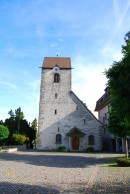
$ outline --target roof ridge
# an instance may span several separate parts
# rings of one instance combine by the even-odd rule
[[[89,110],[87,106],[85,106],[85,105],[78,97],[73,91],[72,91],[69,92],[72,93],[81,103],[89,112],[97,121],[99,121],[99,123],[104,124],[102,122],[97,119],[95,115]]]

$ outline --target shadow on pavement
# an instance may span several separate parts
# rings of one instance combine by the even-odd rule
[[[41,185],[31,185],[19,183],[0,182],[0,193],[3,194],[61,194],[59,193],[66,194],[88,194],[103,194],[108,193],[106,194],[115,193],[121,194],[126,193],[130,193],[130,188],[128,185],[126,186],[121,183],[123,182],[108,182],[107,185],[103,182],[97,182],[88,188],[87,189],[86,184],[85,182],[78,184],[73,184],[71,188],[65,187],[66,188],[61,187],[63,188],[56,187],[56,185],[53,185],[49,184],[45,185],[44,183]]]
[[[3,194],[58,194],[60,193],[57,188],[54,188],[56,187],[52,185],[44,186],[46,185],[41,186],[35,185],[30,185],[18,183],[1,182],[0,182],[0,193]]]
[[[110,157],[103,158],[97,157],[94,153],[93,155],[91,154],[90,156],[86,154],[82,155],[69,154],[65,155],[61,154],[57,154],[53,153],[54,154],[49,154],[42,152],[17,152],[15,153],[0,153],[0,160],[6,161],[10,161],[23,162],[27,164],[29,164],[39,166],[53,167],[62,168],[85,168],[85,167],[94,165],[107,163],[110,159]]]

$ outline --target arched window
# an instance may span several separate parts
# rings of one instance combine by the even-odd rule
[[[55,83],[59,83],[60,79],[60,75],[57,73],[55,73],[54,76],[54,81]]]
[[[88,145],[94,145],[95,144],[94,135],[89,135],[88,140]]]
[[[56,137],[56,142],[57,144],[61,144],[62,142],[62,138],[61,134],[57,134]]]

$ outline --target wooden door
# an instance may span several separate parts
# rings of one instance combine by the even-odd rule
[[[72,146],[73,150],[79,150],[79,138],[78,137],[74,137],[72,141]]]

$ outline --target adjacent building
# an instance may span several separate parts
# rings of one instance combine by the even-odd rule
[[[96,150],[102,150],[102,137],[103,129],[102,124],[92,113],[80,99],[76,95],[71,89],[71,73],[72,69],[71,64],[71,59],[66,57],[45,57],[42,66],[41,80],[40,93],[39,114],[38,141],[38,148],[45,150],[54,150],[61,146],[65,146],[67,150],[80,151],[86,150],[87,148],[92,147]]]
[[[110,133],[107,128],[108,124],[109,113],[110,109],[110,105],[111,101],[109,88],[108,86],[105,90],[105,92],[101,97],[96,103],[95,111],[99,112],[98,113],[98,117],[99,121],[100,121],[104,124],[104,128],[102,135],[102,142],[103,150],[105,151],[109,151],[124,152],[125,150],[125,146],[123,138],[117,137],[119,138],[115,138],[114,135],[110,134]]]

